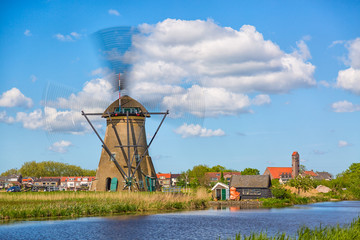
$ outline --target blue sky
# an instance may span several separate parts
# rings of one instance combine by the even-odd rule
[[[0,172],[13,168],[20,168],[25,161],[58,161],[96,170],[102,145],[77,114],[85,105],[98,99],[109,103],[117,98],[109,92],[106,80],[107,71],[92,37],[93,33],[105,28],[120,26],[139,26],[140,34],[135,42],[134,59],[132,95],[143,102],[155,95],[160,107],[188,117],[167,119],[150,150],[157,171],[178,173],[198,164],[216,165],[220,164],[233,169],[242,170],[247,167],[258,168],[262,173],[267,166],[290,167],[292,151],[298,151],[303,165],[310,169],[338,174],[360,159],[360,27],[360,1],[124,1],[2,1],[0,11]],[[155,117],[147,121],[147,135],[152,135],[160,119]],[[67,110],[60,109],[56,97],[66,97]],[[102,120],[94,120],[102,133],[104,129]],[[45,110],[44,99],[55,101]],[[193,115],[200,113],[206,116],[199,119]],[[59,90],[52,93],[47,86]],[[72,100],[68,97],[72,93],[76,97]],[[91,105],[92,110],[102,107]],[[49,131],[49,123],[54,131]]]

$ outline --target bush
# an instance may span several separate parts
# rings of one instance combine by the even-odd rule
[[[282,187],[272,187],[271,190],[273,196],[278,199],[288,199],[292,196],[291,195],[290,191]]]

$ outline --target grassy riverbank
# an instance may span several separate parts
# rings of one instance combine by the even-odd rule
[[[302,197],[294,195],[290,197],[282,199],[274,198],[261,199],[260,201],[262,202],[262,207],[269,208],[274,208],[285,207],[300,204],[308,204],[320,202],[323,202],[332,201],[336,199],[331,199],[330,197],[322,195],[309,197]]]
[[[303,240],[301,239],[308,240],[328,240],[332,239],[341,240],[347,240],[351,239],[355,240],[360,239],[360,218],[358,218],[349,225],[341,227],[340,226],[332,227],[318,227],[311,229],[307,227],[303,227],[298,230],[296,235],[290,236],[284,233],[277,234],[274,236],[270,236],[266,233],[254,233],[248,236],[239,234],[235,236],[234,240]]]
[[[207,208],[209,199],[208,193],[200,188],[196,193],[188,194],[145,193],[145,192],[130,193],[126,192],[118,192],[114,193],[106,192],[54,192],[4,193],[0,193],[0,219],[3,220],[33,218],[56,217],[69,217],[92,216],[96,216],[127,213],[142,213],[154,211],[180,210],[183,209],[198,209]]]

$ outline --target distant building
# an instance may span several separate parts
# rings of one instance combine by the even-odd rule
[[[295,151],[295,152],[292,153],[292,167],[267,167],[263,175],[269,175],[271,180],[275,179],[279,179],[280,184],[281,183],[285,183],[289,181],[290,179],[294,178],[299,175],[299,171],[300,167],[299,162],[299,153]]]
[[[21,174],[19,175],[13,174],[11,175],[0,177],[0,189],[6,189],[13,186],[21,186],[22,179],[22,175]]]
[[[26,188],[31,188],[33,185],[35,179],[31,177],[26,177],[22,179],[22,185]]]
[[[330,173],[326,172],[316,172],[316,173],[312,170],[308,171],[304,171],[300,174],[299,161],[299,153],[295,151],[292,155],[292,167],[267,167],[263,175],[269,175],[271,180],[275,179],[279,179],[280,184],[281,183],[285,183],[294,178],[298,176],[304,176],[302,177],[308,176],[313,179],[321,180],[323,179],[327,180],[331,180],[332,179],[332,175]]]
[[[308,171],[304,171],[299,175],[304,176],[302,177],[308,176],[313,179],[317,177],[319,175],[312,170]]]
[[[93,176],[76,176],[78,177],[72,176],[74,177],[61,177],[60,184],[60,190],[64,190],[68,191],[68,190],[72,191],[81,190],[89,190],[93,181],[95,180],[95,177]]]
[[[212,198],[215,200],[228,200],[229,198],[229,186],[226,184],[218,182],[211,190],[212,192]]]
[[[157,175],[156,173],[158,181],[160,186],[163,187],[167,188],[171,186],[171,173],[158,173]]]
[[[316,172],[317,176],[315,177],[314,178],[318,180],[325,180],[329,181],[333,179],[333,178],[332,174],[331,174],[327,172]]]
[[[42,177],[33,181],[33,189],[36,190],[44,190],[51,191],[58,190],[60,183],[60,177]]]
[[[293,151],[292,158],[292,178],[296,178],[299,174],[300,166],[300,160],[299,153],[295,151],[294,153]]]
[[[230,184],[230,188],[235,186],[236,190],[236,191],[240,193],[240,198],[241,200],[246,199],[250,199],[267,198],[272,197],[271,190],[270,191],[271,183],[270,176],[268,175],[233,175],[231,178]]]
[[[271,180],[275,179],[279,179],[283,176],[287,178],[290,176],[292,179],[292,168],[290,167],[267,167],[263,175],[269,175]]]
[[[171,174],[171,186],[173,187],[177,186],[177,184],[178,180],[181,175],[182,174]]]
[[[219,182],[221,179],[221,172],[208,172],[206,173],[205,174],[205,178],[207,183],[209,183],[209,185]],[[223,176],[225,181],[228,183],[230,183],[231,177],[235,175],[241,175],[241,172],[223,172]]]

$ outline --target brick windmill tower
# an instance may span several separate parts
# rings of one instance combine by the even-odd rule
[[[100,42],[102,52],[110,54],[105,56],[106,61],[110,68],[118,77],[113,79],[114,87],[119,93],[119,98],[109,105],[103,113],[82,113],[101,142],[102,146],[100,159],[95,179],[90,190],[103,191],[120,191],[124,190],[135,191],[153,191],[157,188],[156,173],[148,150],[159,130],[169,111],[161,112],[149,112],[144,106],[134,99],[126,95],[129,80],[127,73],[130,65],[126,60],[125,56],[131,45],[132,36],[135,30],[131,27],[119,27],[102,30],[96,33],[96,37]],[[148,144],[147,142],[145,128],[146,119],[154,115],[164,115],[155,133]],[[88,117],[90,115],[99,115],[106,120],[106,129],[104,141],[100,136],[91,122]]]
[[[157,185],[155,169],[148,151],[150,146],[167,115],[169,111],[149,113],[139,102],[128,96],[124,96],[114,102],[102,113],[82,113],[98,137],[102,144],[102,148],[100,160],[95,179],[90,190],[103,191],[119,191],[123,190],[148,191],[155,191]],[[145,125],[145,120],[153,114],[163,114],[164,116],[148,145],[146,138]],[[107,126],[104,141],[100,136],[87,116],[90,115],[100,115],[106,119]]]

